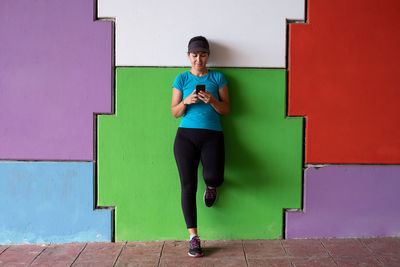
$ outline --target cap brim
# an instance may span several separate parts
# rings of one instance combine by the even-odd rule
[[[195,47],[191,48],[187,51],[190,53],[200,52],[204,52],[208,53],[210,52],[209,49],[202,47]]]

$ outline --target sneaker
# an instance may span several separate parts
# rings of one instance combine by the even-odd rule
[[[194,236],[189,242],[189,248],[188,255],[192,257],[199,257],[203,256],[203,253],[200,244],[200,240],[198,236]]]
[[[204,202],[207,207],[211,207],[215,202],[217,197],[217,192],[216,188],[210,188],[207,186],[205,191],[204,194],[203,198]]]

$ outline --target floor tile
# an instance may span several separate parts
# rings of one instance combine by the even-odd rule
[[[123,246],[124,246],[125,242],[118,242],[114,243],[110,242],[96,242],[92,243],[88,243],[87,245],[73,265],[75,267],[87,267],[91,266],[96,267],[101,267],[112,266],[116,260],[121,251]]]
[[[208,262],[206,258],[205,257],[197,258],[190,258],[187,254],[186,256],[178,258],[161,258],[159,267],[160,266],[194,266],[192,267],[199,266],[208,266]]]
[[[335,260],[338,264],[340,266],[366,266],[364,267],[371,266],[375,266],[379,267],[380,266],[385,266],[373,256],[344,256],[342,257],[335,258]]]
[[[288,256],[299,257],[304,257],[323,256],[325,257],[330,255],[328,253],[321,243],[322,242],[318,239],[291,239],[287,240],[282,240],[283,247],[284,247],[288,255]]]
[[[398,255],[386,255],[376,256],[376,258],[386,266],[391,266],[396,267],[400,266],[400,253],[399,251]]]
[[[244,258],[244,252],[242,242],[242,240],[206,240],[205,242],[204,240],[204,244],[202,247],[204,251],[204,253],[207,257],[216,258],[228,257],[229,258]]]
[[[30,245],[15,245],[11,246],[3,252],[0,256],[0,266],[9,265],[7,266],[18,265],[27,265],[32,262],[35,258],[41,252],[48,247],[48,244],[40,245],[34,245],[28,244]]]
[[[260,258],[283,257],[285,256],[285,251],[283,248],[280,240],[243,240],[243,244],[247,258],[250,259]]]
[[[128,242],[124,248],[123,248],[121,253],[117,261],[115,266],[157,266],[158,264],[163,244],[163,242]]]
[[[322,242],[326,248],[333,257],[351,256],[355,257],[360,256],[370,256],[371,252],[357,239],[322,239]]]
[[[218,267],[223,266],[242,267],[246,267],[247,265],[244,257],[242,258],[221,258],[217,259],[208,257],[207,256],[198,258],[191,258],[188,256],[181,258],[175,258],[161,259],[160,266],[188,266],[192,267],[197,266],[213,266]]]
[[[246,267],[247,265],[246,260],[244,257],[240,258],[223,258],[217,259],[206,257],[206,266],[214,266],[218,267],[222,266],[233,267]]]
[[[187,254],[182,256],[176,257],[162,257],[160,260],[160,266],[206,266],[207,262],[207,258],[205,257],[193,258],[189,257]]]
[[[52,244],[45,249],[32,263],[32,266],[47,266],[51,267],[62,266],[70,266],[75,260],[84,247],[85,247],[86,243],[69,243],[67,244]]]
[[[158,258],[152,258],[132,259],[128,259],[126,258],[120,261],[119,259],[118,262],[114,265],[117,267],[131,267],[135,266],[142,267],[154,267],[158,266],[159,260]]]
[[[361,242],[371,250],[372,250],[374,254],[381,255],[393,255],[395,256],[400,254],[400,238],[393,238],[389,237],[387,238],[370,238],[360,239]]]
[[[188,252],[188,241],[165,241],[165,243],[162,252],[162,258],[173,258],[186,257]],[[204,241],[201,241],[201,246],[204,247]]]
[[[0,266],[26,266],[30,263],[34,266],[70,266],[72,262],[74,267],[79,266],[92,267],[112,266],[115,262],[115,266],[188,266],[192,267],[201,266],[285,266],[297,267],[306,266],[308,267],[351,266],[400,266],[400,238],[369,238],[367,239],[307,239],[271,240],[202,240],[202,246],[205,256],[200,258],[192,258],[187,255],[188,249],[188,241],[128,242],[105,242],[33,245],[22,245],[0,246],[3,251],[0,255]]]
[[[267,258],[263,259],[248,259],[248,266],[251,267],[262,267],[267,266],[286,267],[291,267],[291,263],[290,263],[289,259],[285,258],[275,259],[270,258]]]
[[[164,241],[158,241],[154,242],[127,242],[126,247],[130,252],[137,256],[159,256],[164,245]]]
[[[299,258],[292,258],[290,259],[292,263],[293,267],[326,267],[337,266],[335,262],[332,258],[328,256],[329,257],[324,256],[326,257],[319,257]]]
[[[10,246],[7,245],[0,245],[0,254],[4,251]]]

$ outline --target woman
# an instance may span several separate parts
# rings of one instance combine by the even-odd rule
[[[197,223],[196,200],[198,166],[201,159],[203,167],[203,176],[206,186],[203,199],[207,207],[212,207],[218,194],[216,188],[222,184],[224,179],[224,163],[225,159],[224,138],[220,121],[219,115],[227,115],[230,111],[230,106],[227,82],[223,75],[206,67],[210,52],[207,38],[200,36],[195,36],[189,42],[187,55],[191,64],[191,70],[177,76],[173,85],[171,111],[174,117],[183,117],[179,126],[174,144],[174,152],[179,172],[181,184],[181,203],[186,225],[190,235],[188,256],[198,257],[203,255],[200,244],[200,240],[197,234]],[[196,85],[205,86],[205,90],[196,92]]]

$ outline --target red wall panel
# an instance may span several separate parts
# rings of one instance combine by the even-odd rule
[[[400,164],[400,121],[399,114],[400,88],[399,84],[400,74],[399,68],[400,56],[400,19],[400,0],[337,0],[333,1],[319,0],[308,0],[308,24],[290,24],[289,29],[289,102],[288,112],[290,116],[306,116],[306,163],[365,163]]]

